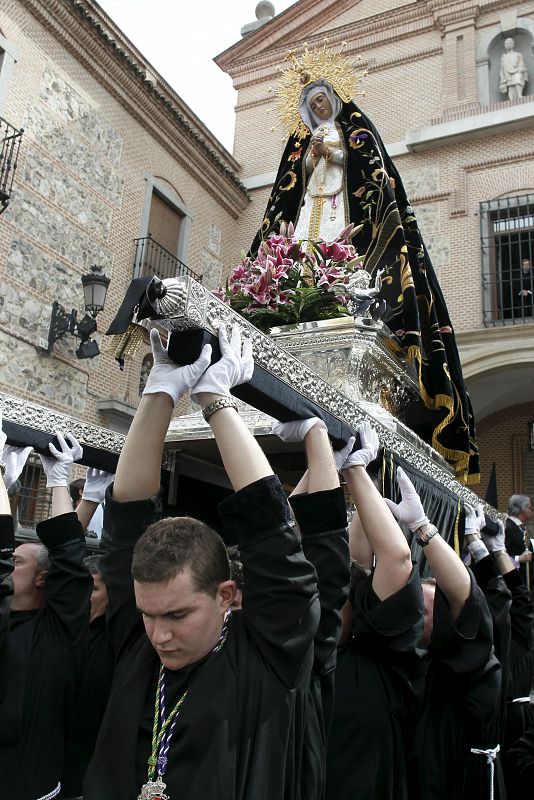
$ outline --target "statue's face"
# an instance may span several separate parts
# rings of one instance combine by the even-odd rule
[[[512,50],[514,47],[514,40],[511,38],[507,38],[505,41],[505,49],[508,50]]]
[[[314,96],[309,105],[310,110],[314,113],[317,118],[321,120],[328,120],[332,115],[333,111],[332,106],[326,94],[321,92]]]

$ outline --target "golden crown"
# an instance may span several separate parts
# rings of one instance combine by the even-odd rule
[[[302,90],[308,85],[320,79],[328,81],[342,101],[348,102],[362,93],[357,91],[359,81],[368,73],[356,74],[354,67],[342,53],[347,43],[343,42],[338,52],[327,46],[327,39],[321,48],[311,49],[305,43],[303,53],[298,57],[292,50],[288,51],[287,57],[291,65],[285,69],[278,67],[281,76],[276,90],[277,100],[277,111],[282,125],[288,135],[295,135],[299,140],[312,133],[300,116],[299,106]],[[359,55],[356,60],[362,60]]]

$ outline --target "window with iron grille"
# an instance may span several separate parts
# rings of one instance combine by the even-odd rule
[[[484,324],[487,326],[521,324],[534,322],[534,192],[524,195],[499,199],[484,203],[480,206],[482,258],[482,279]]]
[[[38,454],[31,453],[19,479],[20,487],[12,500],[13,509],[19,524],[22,528],[35,529],[38,522],[48,519],[51,514],[51,490],[46,488],[46,478]]]

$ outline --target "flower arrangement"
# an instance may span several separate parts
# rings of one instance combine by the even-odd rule
[[[343,294],[343,286],[348,284],[352,275],[362,268],[362,260],[349,240],[357,230],[352,224],[345,228],[333,242],[310,242],[295,238],[293,225],[282,223],[279,234],[273,234],[262,243],[254,260],[243,254],[242,260],[232,271],[225,288],[214,292],[217,296],[263,331],[268,332],[271,327],[282,325],[341,317],[349,313],[347,308],[348,296]]]

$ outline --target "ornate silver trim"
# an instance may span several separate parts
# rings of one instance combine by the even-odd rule
[[[6,394],[0,393],[0,402],[2,403],[3,415],[5,419],[15,423],[53,434],[58,430],[70,432],[83,443],[105,451],[119,454],[124,444],[125,436],[116,432],[99,426],[89,424],[65,414],[36,404],[18,397]]]
[[[168,319],[158,320],[157,325],[169,331],[196,328],[203,328],[215,334],[221,324],[238,324],[242,334],[252,340],[255,362],[305,397],[316,401],[321,397],[320,406],[355,428],[368,418],[376,429],[382,445],[449,490],[463,501],[472,504],[480,504],[480,498],[466,486],[459,483],[454,477],[451,469],[442,457],[408,428],[375,404],[353,399],[336,389],[271,338],[262,333],[217,298],[211,292],[188,276],[173,279],[172,300],[167,307]],[[187,417],[184,422],[176,419],[171,425],[168,441],[176,442],[181,438],[193,438],[193,434],[208,439],[212,432]],[[496,518],[501,515],[489,506],[485,506],[489,516]]]

